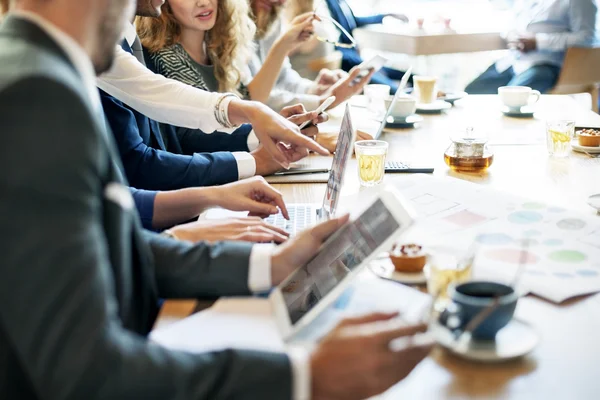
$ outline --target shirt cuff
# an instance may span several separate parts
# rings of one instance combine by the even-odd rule
[[[253,151],[257,149],[260,144],[260,143],[253,129],[249,134],[247,140],[247,146],[249,150],[249,151]]]
[[[237,164],[238,170],[238,180],[246,179],[255,175],[256,173],[256,162],[254,158],[250,153],[244,152],[232,152]]]
[[[271,289],[272,285],[271,276],[271,258],[274,248],[274,244],[255,244],[252,248],[249,261],[248,286],[251,292],[256,293],[265,292]]]
[[[311,396],[311,379],[309,353],[305,349],[298,347],[291,347],[287,350],[287,354],[290,360],[292,372],[292,400],[309,400]]]

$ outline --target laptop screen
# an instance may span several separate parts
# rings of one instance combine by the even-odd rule
[[[358,219],[340,229],[324,246],[315,258],[310,261],[307,265],[298,269],[288,278],[281,290],[292,324],[295,324],[329,293],[351,272],[358,266],[382,244],[400,227],[399,223],[381,199],[377,199]]]
[[[350,106],[346,104],[345,112],[343,118],[333,161],[329,175],[327,186],[323,203],[323,211],[329,216],[334,216],[338,203],[345,171],[349,160],[353,153],[353,149],[356,133],[353,127],[350,112]]]

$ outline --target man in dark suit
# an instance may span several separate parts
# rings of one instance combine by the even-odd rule
[[[94,69],[99,73],[109,68],[115,44],[134,0],[15,0],[13,13],[0,26],[0,129],[5,139],[0,151],[0,224],[5,232],[0,245],[3,260],[0,266],[0,389],[4,398],[25,400],[118,399],[213,399],[364,398],[380,392],[406,376],[427,353],[430,346],[409,346],[401,351],[391,351],[388,342],[400,336],[412,335],[425,327],[387,327],[370,334],[354,332],[353,325],[391,319],[393,315],[376,315],[345,321],[309,355],[300,350],[287,355],[231,350],[198,355],[171,351],[151,343],[145,338],[156,319],[158,295],[167,298],[192,298],[202,296],[243,295],[282,281],[289,272],[312,257],[325,239],[348,219],[334,219],[275,249],[242,244],[222,243],[214,245],[182,243],[141,230],[121,169],[112,136],[107,132],[95,86]]]
[[[373,24],[381,24],[385,16],[393,16],[402,20],[406,20],[406,16],[397,14],[379,14],[362,17],[355,16],[350,6],[346,0],[326,0],[327,5],[332,16],[345,30],[351,33],[354,29]],[[396,92],[398,87],[397,81],[401,80],[404,72],[392,68],[384,67],[372,76],[370,83],[390,85],[392,94]],[[357,48],[340,48],[336,49],[341,51],[343,56],[342,61],[342,69],[348,71],[363,61]],[[350,40],[342,33],[340,36],[340,43],[351,44]]]

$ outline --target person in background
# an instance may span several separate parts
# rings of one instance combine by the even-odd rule
[[[348,74],[340,70],[322,69],[316,79],[312,81],[301,77],[291,66],[287,56],[277,79],[274,90],[270,94],[267,105],[276,110],[291,104],[301,103],[309,110],[314,110],[330,96],[336,96],[336,101],[328,108],[332,108],[342,103],[361,91],[371,78],[372,72],[362,78],[358,77],[360,70],[354,69]],[[282,9],[287,0],[250,0],[252,15],[256,24],[257,31],[255,36],[256,50],[249,64],[250,71],[253,77],[257,75],[265,63],[270,50],[282,33]]]
[[[163,6],[160,18],[138,17],[135,24],[143,46],[148,50],[151,62],[150,69],[165,76],[204,90],[215,92],[233,92],[246,98],[266,103],[282,65],[289,52],[312,36],[312,22],[314,15],[309,13],[299,16],[288,30],[281,35],[270,50],[265,63],[256,76],[251,76],[248,63],[254,50],[255,25],[249,14],[248,0],[203,0],[199,1],[179,0],[169,0]]]
[[[413,341],[413,336],[427,329],[425,325],[409,326],[391,321],[398,314],[376,314],[345,320],[310,351],[291,347],[281,354],[231,349],[199,354],[169,350],[147,339],[158,315],[158,298],[186,298],[246,295],[267,290],[314,257],[326,239],[348,222],[348,216],[333,219],[302,233],[279,247],[228,242],[191,244],[142,230],[119,166],[119,156],[104,122],[94,76],[110,67],[116,43],[127,18],[133,17],[134,0],[13,0],[13,10],[0,27],[0,131],[8,138],[0,149],[0,225],[12,231],[1,240],[0,302],[12,306],[0,308],[0,385],[3,398],[24,400],[127,399],[350,399],[369,398],[408,376],[431,349],[431,342]],[[407,339],[403,349],[391,348],[390,343],[401,336]]]
[[[368,16],[360,17],[355,16],[350,6],[346,0],[325,0],[328,8],[331,15],[347,32],[352,33],[353,30],[371,24],[378,24],[382,23],[384,17],[389,16],[406,22],[409,20],[405,15],[396,13],[378,14]],[[384,84],[390,86],[392,95],[398,90],[398,84],[405,72],[387,67],[385,67],[373,75],[370,81],[371,84]],[[350,70],[364,61],[359,52],[359,48],[345,48],[339,47],[338,50],[342,52],[343,56],[342,61],[342,69],[346,71]],[[347,37],[342,33],[340,33],[340,43],[349,44],[351,43]],[[410,82],[412,85],[412,76]]]
[[[528,86],[545,94],[554,87],[558,79],[566,50],[570,47],[590,47],[596,42],[596,32],[597,4],[595,0],[516,0],[513,9],[515,13],[513,27],[505,34],[510,54],[495,63],[466,87],[465,92],[472,94],[496,94],[499,87],[506,86]]]

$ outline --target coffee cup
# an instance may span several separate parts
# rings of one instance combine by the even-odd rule
[[[541,93],[528,87],[522,86],[506,86],[498,88],[498,94],[503,104],[513,110],[517,110],[524,106],[536,103],[540,99]]]
[[[429,104],[434,103],[437,99],[437,93],[436,86],[437,78],[430,76],[413,76],[413,82],[415,94],[419,103],[424,104]]]
[[[412,115],[416,112],[416,99],[411,96],[398,96],[395,102],[393,107],[390,112],[390,115],[395,119],[405,119]],[[390,109],[389,108],[393,100],[393,97],[391,97],[387,99],[386,98],[385,103],[386,109]]]
[[[498,303],[493,311],[474,328],[471,334],[474,339],[487,340],[493,340],[498,332],[509,323],[513,316],[519,296],[512,287],[501,283],[480,281],[472,281],[449,288],[451,303],[440,315],[440,322],[452,330],[463,331],[470,321],[477,316],[484,310],[492,306],[497,299]]]

